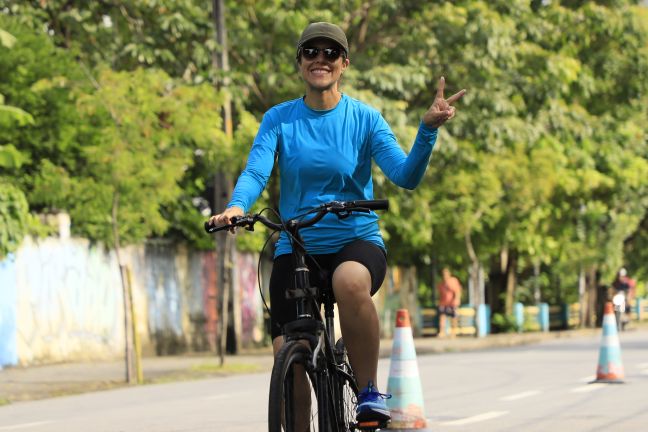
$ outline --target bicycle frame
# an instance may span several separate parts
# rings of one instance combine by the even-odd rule
[[[318,292],[318,287],[311,287],[309,276],[310,272],[306,263],[307,253],[299,230],[314,225],[328,213],[333,213],[341,218],[349,216],[353,212],[369,212],[373,210],[388,210],[388,200],[359,200],[359,201],[341,202],[334,201],[322,205],[307,214],[316,213],[310,219],[302,221],[300,217],[281,223],[276,223],[259,214],[232,218],[230,224],[218,227],[205,223],[205,230],[209,233],[236,227],[244,227],[249,230],[253,230],[254,224],[259,221],[269,228],[278,231],[285,231],[292,240],[292,255],[294,262],[294,273],[295,283],[293,287],[286,291],[286,299],[296,299],[296,319],[284,325],[285,342],[289,342],[307,340],[310,345],[309,357],[305,367],[327,382],[332,378],[340,387],[333,387],[334,394],[328,394],[333,399],[327,400],[327,394],[318,394],[330,384],[317,385],[318,391],[317,400],[325,405],[323,411],[332,410],[332,417],[327,420],[317,417],[323,428],[331,418],[335,426],[350,425],[344,417],[344,408],[336,408],[344,404],[343,389],[347,384],[351,392],[357,395],[358,389],[353,372],[344,357],[345,349],[342,343],[338,349],[335,339],[334,308],[332,285]],[[290,352],[296,344],[284,345],[288,351],[280,350],[279,355]],[[320,300],[324,307],[324,318],[322,318]],[[273,382],[275,382],[275,369],[273,368]],[[328,403],[333,403],[329,409],[325,407]],[[273,417],[276,426],[277,417]],[[280,375],[283,369],[278,368]]]
[[[284,325],[286,340],[307,339],[311,342],[311,347],[313,351],[312,365],[314,368],[318,353],[322,349],[320,336],[324,332],[325,357],[333,364],[335,359],[333,349],[335,341],[334,306],[331,293],[323,289],[318,292],[318,287],[311,287],[309,277],[310,271],[306,263],[307,253],[303,246],[303,241],[299,232],[299,226],[291,221],[287,225],[287,230],[293,238],[293,258],[295,265],[295,287],[286,291],[286,297],[290,299],[296,299],[297,319]],[[322,298],[325,312],[323,321],[319,310],[314,310],[314,306],[307,301],[311,299],[317,303],[318,297]]]

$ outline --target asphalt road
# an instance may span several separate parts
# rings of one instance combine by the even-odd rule
[[[419,375],[423,386],[424,406],[430,430],[439,431],[648,431],[648,329],[621,333],[622,360],[626,375],[624,384],[587,384],[594,378],[601,341],[600,335],[544,342],[536,345],[491,350],[418,356]],[[50,432],[103,431],[143,432],[202,431],[255,432],[266,430],[267,391],[269,379],[267,372],[204,380],[127,388],[38,401],[17,403],[0,408],[0,431]],[[390,359],[380,361],[379,382],[383,390],[386,385]]]
[[[648,331],[622,333],[621,338],[622,361],[625,371],[625,384],[589,384],[595,377],[600,341],[600,337],[547,342],[536,345],[502,350],[438,356],[421,361],[420,372],[426,385],[424,392],[426,408],[433,430],[440,431],[579,431],[648,431]]]

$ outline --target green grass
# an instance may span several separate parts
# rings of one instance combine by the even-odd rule
[[[0,406],[8,405],[12,403],[11,402],[9,399],[5,398],[0,398]]]
[[[222,366],[218,363],[209,362],[193,366],[191,369],[192,371],[204,373],[248,373],[255,372],[259,370],[258,366],[252,364],[236,363],[226,363]]]
[[[157,384],[209,378],[215,376],[224,376],[236,374],[251,373],[257,372],[262,369],[258,366],[253,364],[239,363],[226,363],[222,366],[216,362],[208,362],[195,365],[183,371],[174,372],[167,375],[150,378],[145,378],[145,384]]]

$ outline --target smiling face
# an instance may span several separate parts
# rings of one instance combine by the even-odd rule
[[[333,60],[327,58],[322,50],[328,48],[334,48],[339,49],[339,46],[333,41],[326,39],[316,39],[305,44],[303,48],[315,48],[320,50],[314,59],[307,58],[303,53],[300,54],[299,61],[301,75],[311,91],[323,92],[337,89],[337,83],[348,66],[349,60],[342,55]],[[344,52],[341,48],[339,52]]]

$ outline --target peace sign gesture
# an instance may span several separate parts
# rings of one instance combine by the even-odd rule
[[[465,88],[461,90],[447,99],[444,98],[445,79],[441,76],[438,86],[436,95],[433,103],[424,115],[422,120],[425,125],[434,128],[438,128],[454,116],[456,111],[452,104],[462,97],[466,92]]]

